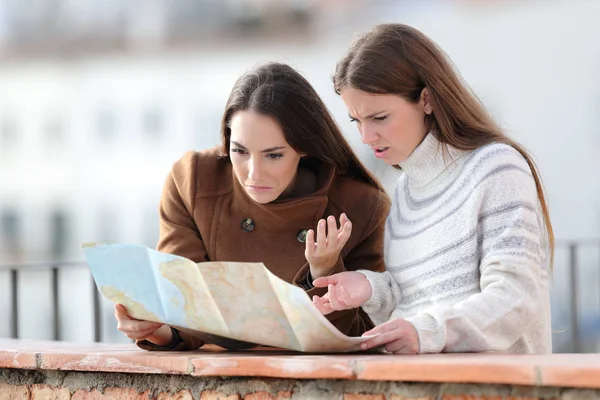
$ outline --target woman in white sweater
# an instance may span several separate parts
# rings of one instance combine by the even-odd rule
[[[338,64],[333,78],[335,89],[346,104],[351,120],[356,122],[362,141],[370,147],[377,158],[401,170],[393,198],[393,205],[387,221],[384,252],[387,270],[381,274],[369,271],[345,272],[315,280],[314,286],[328,288],[327,294],[312,299],[323,314],[361,306],[378,326],[364,335],[377,335],[365,343],[363,349],[384,345],[387,352],[408,354],[421,353],[501,351],[516,353],[551,353],[551,338],[548,279],[552,264],[554,239],[546,202],[536,167],[526,151],[502,132],[455,70],[444,52],[429,38],[414,28],[397,23],[378,26],[357,40]]]

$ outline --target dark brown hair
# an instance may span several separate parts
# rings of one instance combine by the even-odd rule
[[[419,102],[423,89],[427,88],[433,112],[426,116],[426,122],[435,136],[444,146],[443,151],[447,153],[447,145],[462,150],[473,150],[491,143],[502,143],[512,146],[524,157],[531,169],[543,215],[551,254],[549,265],[553,266],[554,254],[554,236],[548,208],[538,169],[531,157],[523,147],[505,135],[486,110],[482,104],[456,70],[446,54],[431,39],[421,32],[409,26],[401,24],[381,24],[355,41],[346,55],[338,62],[333,78],[334,89],[339,94],[344,88],[349,87],[375,94],[392,94],[397,95],[414,104]]]
[[[231,133],[230,120],[237,111],[248,110],[274,118],[282,128],[287,142],[295,151],[306,154],[300,162],[315,168],[321,163],[328,163],[334,165],[339,173],[348,175],[357,180],[368,183],[383,191],[378,181],[364,167],[347,142],[325,105],[309,82],[293,68],[285,64],[277,63],[268,63],[259,66],[243,74],[236,82],[229,97],[221,124],[222,152],[223,157],[229,154]]]

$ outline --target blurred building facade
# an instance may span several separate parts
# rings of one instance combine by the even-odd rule
[[[508,132],[534,152],[547,189],[558,240],[600,241],[600,157],[600,112],[600,48],[596,42],[600,34],[594,15],[600,15],[600,1],[498,2],[450,1],[240,0],[192,0],[82,1],[0,0],[0,264],[56,260],[83,260],[79,245],[87,240],[156,245],[158,224],[157,209],[162,183],[171,165],[186,151],[218,145],[220,119],[231,86],[243,71],[263,61],[286,61],[301,71],[317,89],[362,159],[391,190],[396,172],[377,163],[362,145],[342,103],[332,90],[330,78],[337,60],[344,53],[354,33],[381,22],[405,22],[423,30],[449,53],[468,82]],[[557,347],[569,340],[563,334],[570,296],[579,296],[581,312],[593,326],[600,313],[600,245],[581,248],[579,293],[571,294],[566,283],[567,252],[558,248],[553,299]],[[80,321],[91,305],[89,290],[87,271],[64,271],[60,286],[85,300],[77,301],[61,300],[65,340],[90,341],[92,329]],[[37,270],[19,283],[21,304],[33,298],[27,317],[18,320],[22,337],[47,338],[49,330],[40,329],[40,322],[49,319],[47,275]],[[111,324],[111,305],[102,304],[106,322],[103,335],[105,341],[124,340]],[[7,276],[0,272],[0,316],[9,318]]]

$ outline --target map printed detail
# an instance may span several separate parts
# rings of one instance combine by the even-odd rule
[[[197,264],[186,258],[164,253],[139,245],[97,244],[85,243],[83,249],[95,281],[101,293],[112,302],[124,305],[133,318],[166,323],[189,333],[204,332],[248,342],[306,352],[344,352],[360,350],[360,343],[366,341],[368,337],[348,337],[335,328],[317,309],[303,290],[280,279],[273,274],[261,263],[223,262],[206,262]]]

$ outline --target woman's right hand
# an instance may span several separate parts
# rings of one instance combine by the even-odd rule
[[[174,337],[170,326],[159,322],[145,321],[132,318],[125,307],[120,304],[115,304],[115,316],[117,320],[117,329],[123,333],[129,338],[135,340],[146,340],[160,346],[164,346],[170,343]]]
[[[370,283],[364,275],[358,272],[351,271],[347,271],[336,274],[319,278],[312,283],[316,287],[328,287],[328,291],[323,297],[313,296],[313,302],[322,314],[326,315],[334,311],[350,309],[356,308],[361,306],[372,297],[372,288]]]

